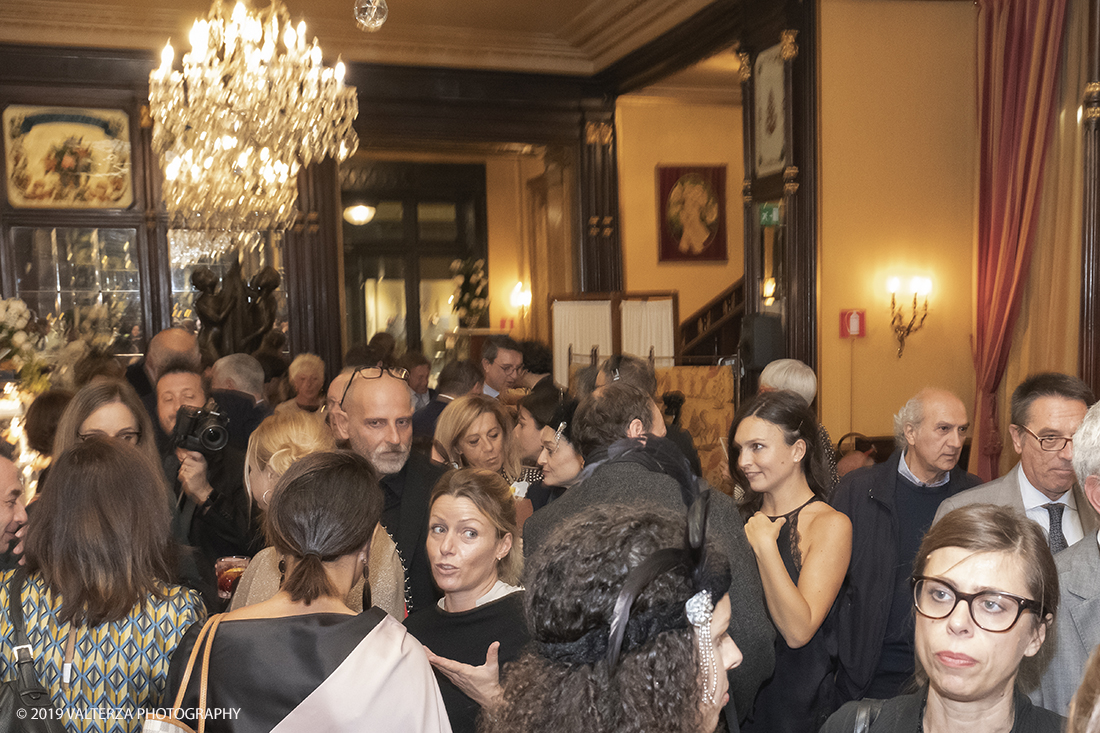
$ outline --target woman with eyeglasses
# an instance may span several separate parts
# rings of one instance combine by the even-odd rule
[[[1033,706],[1026,695],[1015,687],[1021,661],[1038,653],[1053,622],[1059,599],[1059,582],[1054,560],[1041,527],[1012,508],[978,504],[957,509],[944,516],[925,536],[914,563],[913,590],[919,691],[884,701],[863,700],[847,703],[829,719],[821,733],[849,733],[860,716],[870,720],[870,733],[910,732],[941,733],[964,731],[1031,733],[1059,733],[1065,720],[1053,712]]]
[[[79,390],[68,406],[60,419],[54,440],[53,456],[56,458],[76,445],[94,438],[115,438],[133,446],[157,465],[161,465],[151,418],[134,389],[127,382],[119,380],[96,380]],[[161,481],[154,485],[164,491],[164,500],[171,517],[172,537],[180,548],[179,567],[180,582],[189,587],[198,590],[211,608],[218,608],[216,580],[213,574],[213,568],[199,562],[188,544],[187,534],[179,520],[178,506],[169,486]]]
[[[61,416],[54,439],[53,455],[57,456],[79,443],[92,437],[105,437],[116,438],[136,446],[159,466],[160,458],[156,447],[151,418],[133,388],[126,382],[118,380],[96,380],[78,391]]]

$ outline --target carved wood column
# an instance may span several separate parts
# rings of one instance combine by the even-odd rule
[[[580,175],[579,179],[582,217],[580,271],[580,292],[609,292],[620,291],[624,288],[618,204],[617,167],[617,154],[615,141],[614,112],[613,107],[585,112]]]
[[[1100,0],[1089,0],[1089,60],[1087,81],[1083,96],[1083,180],[1082,276],[1079,363],[1081,377],[1096,392],[1100,391],[1100,187],[1100,73]]]

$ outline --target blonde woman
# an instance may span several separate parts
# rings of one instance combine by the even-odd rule
[[[245,480],[246,487],[260,509],[266,511],[279,478],[298,460],[310,454],[335,450],[333,437],[328,428],[308,413],[289,411],[266,418],[251,436],[246,457]],[[369,558],[370,602],[398,619],[404,618],[404,572],[394,542],[380,525],[374,529]],[[243,575],[230,605],[231,610],[258,603],[274,596],[279,589],[282,575],[277,554],[270,546],[256,555]],[[346,603],[354,610],[363,611],[364,583],[360,579],[352,589]]]
[[[529,640],[523,616],[523,591],[518,585],[523,559],[519,547],[516,508],[508,485],[497,471],[465,469],[445,473],[432,491],[427,546],[434,582],[444,595],[437,605],[416,611],[404,621],[409,633],[424,644],[436,669],[437,679],[454,733],[474,733],[481,706],[490,703],[499,691],[496,669],[516,659]],[[478,672],[486,676],[478,681]]]
[[[433,458],[456,468],[476,468],[488,470],[501,475],[512,485],[514,494],[521,499],[526,493],[526,484],[518,485],[521,474],[518,455],[513,442],[513,422],[505,407],[496,399],[483,395],[467,395],[453,400],[441,413],[436,426]]]

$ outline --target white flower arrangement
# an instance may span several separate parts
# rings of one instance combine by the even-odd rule
[[[452,308],[464,325],[472,327],[476,326],[489,309],[488,288],[488,280],[484,270],[485,260],[468,258],[464,260],[455,259],[450,267],[455,284],[455,290]]]
[[[39,336],[38,324],[24,302],[19,299],[0,300],[0,369],[18,372],[22,388],[30,392],[40,392],[49,387],[49,383],[43,372],[45,364],[36,351],[35,344]]]

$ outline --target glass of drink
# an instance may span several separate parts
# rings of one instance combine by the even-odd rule
[[[251,559],[244,556],[228,556],[217,559],[215,563],[215,571],[217,579],[219,597],[223,599],[231,599],[241,576]]]

